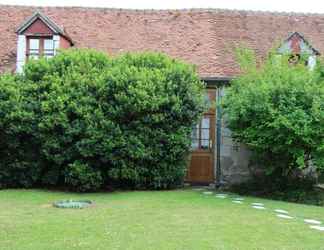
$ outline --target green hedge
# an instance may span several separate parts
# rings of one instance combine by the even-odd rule
[[[128,54],[112,59],[101,53],[90,50],[72,50],[62,52],[51,60],[32,61],[28,63],[22,76],[3,76],[0,80],[0,85],[4,91],[1,97],[0,104],[9,112],[0,117],[0,132],[6,136],[2,143],[0,180],[2,186],[22,186],[45,185],[64,186],[79,191],[96,190],[105,186],[141,188],[172,188],[182,183],[185,174],[190,141],[189,136],[191,128],[196,122],[205,107],[203,95],[204,86],[191,66],[161,54],[148,53],[138,54]]]

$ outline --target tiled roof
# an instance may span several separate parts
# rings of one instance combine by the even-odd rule
[[[201,76],[206,77],[231,77],[239,72],[233,56],[232,50],[233,46],[242,45],[255,49],[259,56],[264,56],[268,50],[280,42],[285,40],[292,32],[299,32],[316,49],[323,54],[324,48],[324,15],[316,14],[301,14],[243,11],[212,9],[178,10],[125,10],[101,8],[66,7],[29,7],[0,5],[0,32],[1,36],[0,57],[0,71],[14,67],[16,50],[17,35],[15,31],[25,20],[38,10],[47,16],[57,24],[70,36],[76,47],[94,48],[114,55],[129,51],[157,51],[166,53],[173,57],[179,58],[196,65]]]

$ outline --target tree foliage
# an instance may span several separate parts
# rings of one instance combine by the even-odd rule
[[[242,74],[231,82],[231,86],[227,89],[224,101],[224,110],[227,123],[232,132],[235,139],[246,144],[252,149],[259,160],[259,164],[266,167],[267,173],[288,177],[294,170],[306,168],[313,163],[319,171],[324,168],[324,84],[323,63],[319,61],[314,69],[310,70],[302,56],[300,61],[293,64],[289,62],[289,56],[272,53],[261,63],[256,60],[253,51],[239,48],[237,52]]]

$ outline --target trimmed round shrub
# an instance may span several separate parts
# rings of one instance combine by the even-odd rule
[[[108,159],[110,167],[107,175],[118,183],[137,187],[160,188],[169,188],[182,184],[187,165],[187,160],[190,143],[190,136],[191,129],[204,109],[203,93],[204,87],[191,66],[171,59],[164,55],[147,53],[149,54],[127,54],[114,61],[114,66],[104,75],[107,86],[105,94],[106,103],[102,106],[117,129],[117,141]]]
[[[44,185],[61,186],[66,186],[65,177],[70,165],[79,160],[92,168],[100,167],[102,162],[98,153],[98,147],[95,135],[105,137],[102,130],[97,130],[97,125],[104,121],[100,113],[100,101],[97,95],[97,91],[102,88],[103,84],[101,78],[104,70],[109,68],[111,64],[110,60],[106,55],[90,50],[72,50],[60,53],[59,55],[50,60],[43,59],[29,62],[26,66],[24,74],[24,81],[28,84],[29,82],[37,85],[37,96],[34,100],[35,104],[39,109],[37,113],[37,130],[40,143],[40,153],[46,164],[42,171],[40,183]]]
[[[31,61],[26,65],[24,74],[21,78],[22,83],[29,92],[33,92],[28,98],[33,111],[32,121],[28,126],[32,127],[30,139],[38,143],[32,150],[38,154],[37,169],[41,170],[37,181],[44,185],[67,186],[79,191],[95,190],[105,185],[132,188],[171,188],[182,184],[186,171],[190,142],[191,127],[196,123],[205,108],[204,97],[204,85],[199,79],[193,67],[180,61],[169,58],[165,55],[153,53],[128,54],[112,59],[108,58],[105,54],[90,50],[73,50],[63,51],[50,60],[43,59],[36,61]]]

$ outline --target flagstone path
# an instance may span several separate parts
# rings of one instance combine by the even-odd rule
[[[301,218],[296,216],[296,217],[291,216],[288,211],[281,209],[275,209],[273,210],[278,218],[287,219],[291,219],[289,220],[296,219],[300,219],[306,224],[313,224],[309,226],[312,230],[313,229],[320,231],[324,231],[324,226],[321,226],[322,222],[314,219],[307,219]],[[231,196],[225,193],[215,193],[215,198],[222,198],[220,199],[230,198],[232,202],[232,203],[239,204],[244,204],[244,200],[246,200],[242,197],[229,197]],[[252,208],[258,209],[261,210],[266,210],[266,208],[263,203],[258,202],[254,202],[250,204]],[[195,188],[191,190],[198,191],[203,191],[202,193],[205,195],[210,195],[214,194],[214,192],[210,191],[206,191],[209,189],[203,188]]]

